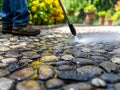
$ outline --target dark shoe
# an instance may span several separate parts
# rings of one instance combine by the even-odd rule
[[[12,33],[12,31],[13,27],[11,26],[2,26],[2,33]]]
[[[15,34],[20,35],[24,35],[31,36],[40,34],[40,29],[38,28],[32,27],[28,25],[29,26],[22,27],[24,26],[19,26],[13,27],[12,33]]]

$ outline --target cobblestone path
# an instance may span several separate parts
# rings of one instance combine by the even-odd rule
[[[0,31],[0,90],[120,90],[120,42],[112,40],[111,42],[99,42],[81,43],[73,42],[73,37],[69,31],[69,27],[67,26],[58,27],[60,26],[52,28],[52,27],[45,28],[41,27],[41,34],[36,36],[18,36],[10,34],[2,34]],[[75,25],[78,35],[84,35],[85,33],[100,32],[106,32],[110,31],[112,33],[117,32],[118,34],[120,26],[81,26]]]

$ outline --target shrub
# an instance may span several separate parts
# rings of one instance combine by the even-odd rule
[[[84,12],[96,12],[97,9],[96,8],[93,4],[89,4],[91,5],[86,6],[84,10],[86,11]]]
[[[118,11],[120,10],[120,0],[116,3],[116,4],[114,8],[117,12]]]
[[[117,25],[115,24],[120,25],[120,0],[116,3],[116,4],[114,8],[115,10],[115,12],[112,17],[113,21],[114,24]]]
[[[113,21],[120,20],[120,11],[118,11],[114,13],[112,17]]]
[[[54,24],[61,23],[64,18],[63,12],[59,4],[58,0],[28,0],[28,4],[30,15],[30,24],[37,25],[35,24],[44,25]]]
[[[98,14],[98,16],[105,16],[106,15],[106,11],[99,11]]]
[[[111,9],[109,9],[106,13],[106,17],[105,15],[106,20],[112,20],[112,18],[113,14]]]

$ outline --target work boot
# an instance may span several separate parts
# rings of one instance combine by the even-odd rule
[[[24,35],[31,36],[40,34],[40,30],[41,29],[37,28],[27,25],[28,26],[14,26],[12,32],[13,34],[20,35]]]
[[[12,31],[13,27],[11,26],[7,26],[3,25],[2,28],[2,33],[12,33]]]

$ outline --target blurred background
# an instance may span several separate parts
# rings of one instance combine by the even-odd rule
[[[72,22],[72,23],[84,25],[120,25],[120,0],[61,0],[66,10],[67,14]],[[28,5],[30,14],[30,21],[29,23],[33,25],[47,25],[62,24],[67,23],[66,18],[65,18],[62,10],[59,4],[58,0],[26,0],[28,1]],[[1,0],[0,3],[0,9],[1,11],[2,2]],[[1,12],[0,14],[0,21],[1,19]]]

